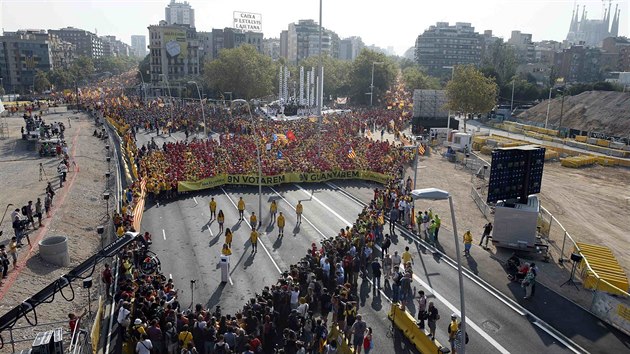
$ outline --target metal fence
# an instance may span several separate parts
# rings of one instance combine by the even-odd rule
[[[582,275],[589,271],[596,280],[592,294],[593,298],[589,307],[589,311],[598,317],[630,335],[630,299],[630,295],[626,290],[621,289],[601,278],[592,268],[587,258],[583,256],[584,265]],[[569,261],[573,252],[581,253],[581,250],[574,239],[563,226],[548,210],[541,206],[538,219],[538,229],[543,238],[548,239],[550,256],[556,258],[559,263]],[[617,291],[619,295],[613,296],[603,291],[597,290],[603,285]]]
[[[491,220],[494,216],[494,209],[487,204],[475,186],[471,186],[471,197],[479,209],[487,220]]]

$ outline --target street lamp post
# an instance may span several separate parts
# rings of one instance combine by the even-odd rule
[[[188,84],[194,84],[197,90],[200,101],[201,109],[202,113],[202,117],[204,126],[204,136],[207,140],[208,136],[207,131],[207,126],[205,116],[204,107],[199,87],[196,81],[189,81]]]
[[[558,130],[558,134],[562,135],[561,130],[563,115],[563,109],[565,96],[566,86],[566,84],[563,88],[562,92],[561,109],[559,121]]]
[[[170,85],[168,79],[168,77],[164,74],[160,74],[161,78],[162,76],[163,81],[165,81],[167,86],[169,97],[170,115],[171,125],[174,124],[173,119],[173,99],[171,94]],[[171,129],[169,126],[169,137],[171,134]]]
[[[446,69],[451,69],[451,81],[453,80],[454,74],[454,70],[455,66],[444,66],[441,68]],[[450,108],[448,111],[447,125],[447,129],[450,129]]]
[[[372,107],[373,103],[373,97],[374,79],[374,75],[375,65],[380,65],[385,63],[381,62],[373,62],[372,65],[371,75],[370,94],[370,107]]]
[[[547,129],[548,121],[550,110],[551,97],[552,95],[553,86],[551,86],[549,92],[549,96],[547,108],[545,123],[544,128]]]
[[[260,225],[262,221],[262,167],[261,158],[260,147],[257,141],[255,141],[258,166],[258,180],[259,194],[258,209],[259,215],[258,213],[259,225]],[[252,132],[254,136],[256,136],[254,120],[251,110],[250,104],[246,100],[240,99],[231,100],[230,109],[233,102],[246,103],[252,126]],[[257,226],[252,225],[253,228]]]
[[[457,353],[465,354],[465,340],[466,326],[465,301],[463,279],[463,272],[459,242],[457,234],[457,229],[452,196],[446,191],[434,188],[426,188],[414,190],[410,193],[413,199],[436,200],[443,200],[448,199],[453,227],[453,234],[454,238],[458,273],[459,282],[461,315],[460,331],[460,340],[461,348]]]

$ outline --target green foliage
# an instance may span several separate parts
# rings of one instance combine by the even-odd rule
[[[35,91],[40,92],[42,92],[50,89],[51,85],[51,84],[47,77],[46,73],[38,69],[37,69],[35,74],[34,81],[34,87]]]
[[[129,57],[117,57],[104,56],[93,61],[95,72],[102,73],[108,72],[113,75],[117,75],[128,71],[139,64],[137,58]]]
[[[352,68],[349,77],[349,91],[354,103],[365,104],[369,104],[371,98],[365,93],[370,92],[372,69],[373,62],[380,62],[384,64],[374,65],[374,96],[373,101],[376,106],[382,96],[393,84],[396,78],[397,71],[397,67],[395,62],[384,54],[373,51],[364,48],[352,64]]]
[[[322,64],[324,68],[324,92],[323,96],[327,98],[331,96],[334,98],[347,95],[349,75],[352,66],[351,62],[341,60],[333,58],[325,54],[322,59]],[[315,68],[316,72],[319,65],[319,56],[314,56],[305,59],[300,62],[299,65],[304,67],[305,72]],[[293,78],[296,78],[299,82],[299,69],[294,67],[291,74]]]
[[[70,71],[75,81],[80,81],[89,79],[95,72],[95,68],[93,60],[90,58],[85,56],[81,56],[75,60],[70,68]]]
[[[150,72],[150,56],[151,55],[147,54],[144,59],[142,59],[138,65],[139,71],[138,76],[139,79],[141,74],[142,76],[143,82],[148,83],[151,81]]]
[[[472,65],[461,65],[455,67],[453,80],[449,81],[446,87],[446,92],[448,101],[447,106],[450,110],[461,112],[467,115],[469,113],[485,113],[490,111],[495,107],[497,98],[498,88],[494,79],[485,77],[481,71],[477,69]],[[464,129],[466,125],[466,120],[464,120]]]
[[[502,86],[510,82],[512,78],[515,74],[518,63],[513,47],[503,42],[500,38],[499,40],[489,46],[489,52],[484,59],[482,63],[483,71],[486,75],[490,74],[495,77],[496,81],[499,86]]]
[[[412,91],[415,89],[439,89],[441,88],[439,80],[440,79],[430,76],[423,71],[416,65],[413,66],[409,66],[402,70],[402,74],[407,90]]]
[[[69,70],[63,69],[55,69],[47,73],[48,80],[53,84],[56,90],[62,90],[68,88],[74,87],[74,79],[73,75]]]
[[[270,57],[257,52],[256,48],[250,45],[243,45],[237,48],[221,50],[217,59],[205,63],[204,81],[207,86],[218,92],[231,91],[234,98],[243,98],[248,99],[261,97],[269,95],[273,93],[273,80],[277,72]]]

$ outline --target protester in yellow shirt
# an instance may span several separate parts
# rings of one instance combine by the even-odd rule
[[[257,229],[257,217],[253,211],[250,216],[250,226],[253,228]]]
[[[222,255],[226,256],[230,256],[232,253],[231,249],[230,248],[227,243],[224,243],[223,247],[222,248],[222,252],[221,250]]]
[[[469,256],[470,256],[470,250],[472,245],[473,239],[472,235],[470,231],[471,230],[467,230],[463,236],[464,247],[465,247],[464,255]]]
[[[296,221],[299,225],[301,222],[302,215],[303,211],[303,206],[301,203],[301,201],[298,201],[298,203],[296,206],[296,213],[297,219]]]
[[[217,216],[217,221],[219,225],[219,233],[223,232],[223,227],[225,219],[224,215],[222,210],[219,210],[219,212]]]
[[[277,223],[279,231],[278,237],[280,237],[284,236],[285,217],[284,216],[282,212],[280,212],[277,218]]]
[[[181,347],[183,348],[187,348],[188,347],[188,343],[190,343],[193,341],[193,337],[192,333],[188,331],[188,325],[184,325],[178,337],[179,342]]]
[[[270,207],[271,223],[273,223],[276,219],[277,208],[277,204],[275,200],[272,200]]]
[[[211,197],[211,201],[209,203],[210,212],[211,214],[210,219],[213,220],[216,216],[216,210],[217,204],[213,197],[212,199]]]
[[[256,252],[257,252],[258,233],[255,228],[252,228],[251,234],[250,235],[250,239],[252,246],[252,254]]]
[[[245,203],[242,197],[240,197],[238,202],[239,220],[239,221],[244,220],[244,217]]]
[[[232,230],[231,232],[230,228],[227,228],[225,232],[225,242],[231,249],[231,245],[233,237]]]
[[[406,245],[405,250],[402,255],[402,258],[403,264],[408,264],[406,263],[410,262],[414,265],[414,261],[412,256],[410,252],[409,251],[409,247],[407,246]]]

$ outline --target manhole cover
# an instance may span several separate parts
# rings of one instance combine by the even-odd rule
[[[489,320],[482,322],[482,326],[485,330],[496,333],[500,329],[500,325],[497,323]]]

